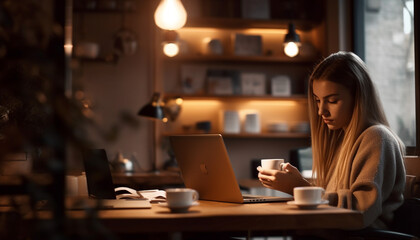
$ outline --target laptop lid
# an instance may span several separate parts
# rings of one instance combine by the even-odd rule
[[[221,134],[204,134],[202,135],[194,135],[170,136],[170,142],[181,171],[185,186],[194,189],[198,191],[200,199],[243,203],[243,198],[235,176]]]
[[[199,199],[239,203],[253,202],[286,201],[294,198],[286,193],[284,197],[272,197],[264,196],[253,197],[249,199],[244,199],[232,167],[222,136],[219,134],[197,134],[193,135],[182,135],[170,136],[169,139],[181,171],[185,186],[199,191]]]

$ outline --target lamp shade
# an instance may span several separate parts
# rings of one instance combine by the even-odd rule
[[[150,102],[148,103],[139,110],[138,115],[144,117],[153,119],[157,119],[161,120],[165,118],[164,114],[163,107],[161,103],[160,97],[160,93],[154,93]]]
[[[289,23],[288,30],[288,32],[285,37],[284,42],[284,43],[293,42],[297,43],[300,42],[300,38],[298,34],[296,33],[295,26],[293,23]]]

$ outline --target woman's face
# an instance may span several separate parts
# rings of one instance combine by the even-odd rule
[[[316,101],[318,109],[318,115],[321,116],[325,124],[327,124],[328,128],[332,130],[345,129],[348,125],[350,121],[353,111],[354,105],[354,99],[349,90],[340,84],[322,79],[317,80],[313,81],[313,91],[314,97]]]

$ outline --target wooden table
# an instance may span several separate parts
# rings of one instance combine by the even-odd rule
[[[329,229],[361,229],[363,226],[362,214],[360,212],[323,205],[314,210],[301,210],[294,206],[284,203],[271,203],[239,204],[207,201],[199,201],[199,205],[191,207],[188,213],[171,213],[169,209],[163,207],[153,203],[151,209],[113,210],[103,210],[99,211],[98,215],[104,225],[113,232],[122,233],[177,232],[206,231],[253,231],[286,230]],[[69,211],[69,216],[73,219],[83,219],[86,214],[82,211]]]

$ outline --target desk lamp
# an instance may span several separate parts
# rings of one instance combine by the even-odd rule
[[[144,117],[155,120],[157,119],[160,120],[165,121],[165,117],[163,109],[163,104],[160,98],[160,93],[155,92],[152,97],[150,102],[145,105],[139,110],[138,115]]]
[[[160,120],[165,123],[169,121],[167,120],[175,121],[180,111],[183,100],[181,97],[177,97],[168,99],[165,103],[161,100],[159,92],[155,92],[152,97],[150,102],[149,102],[140,109],[138,113],[139,116],[154,120]],[[153,172],[158,172],[156,165],[156,160],[153,163]],[[155,128],[153,127],[153,128],[155,132]]]

